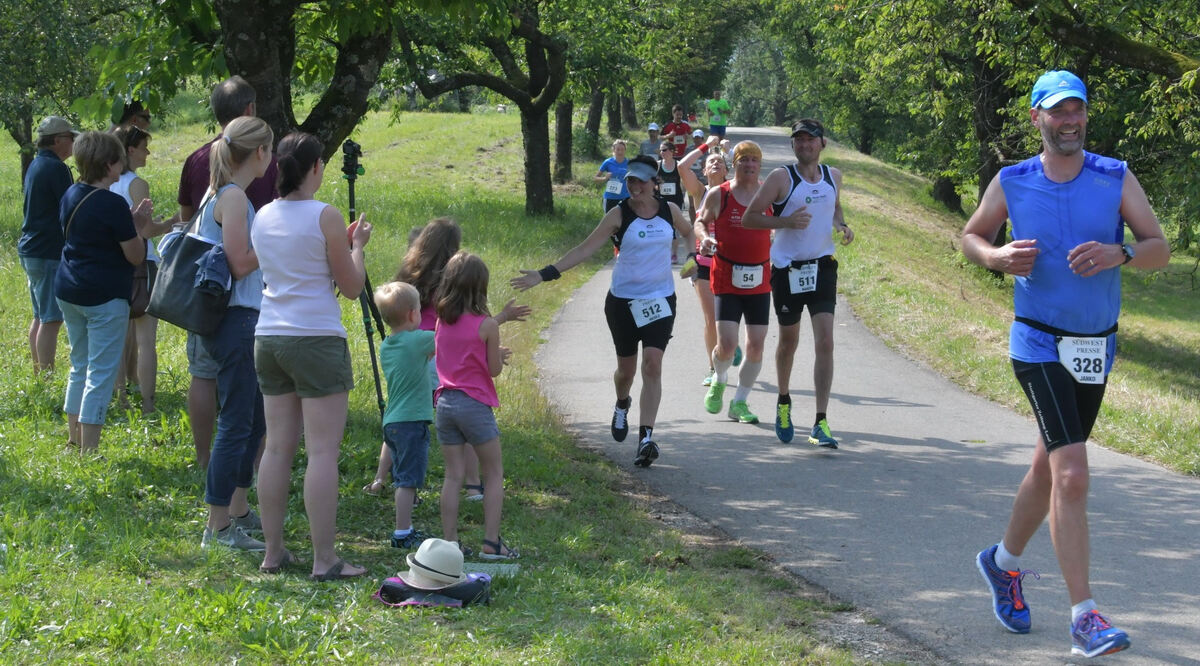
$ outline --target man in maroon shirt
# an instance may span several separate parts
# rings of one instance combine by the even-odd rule
[[[679,104],[675,104],[672,109],[673,119],[662,128],[661,136],[663,140],[671,141],[674,151],[674,158],[679,161],[688,151],[687,140],[692,131],[690,125],[683,120],[683,107]]]
[[[217,363],[206,354],[193,333],[188,333],[187,348],[191,380],[187,399],[188,411],[198,463],[203,468],[207,467],[217,411],[216,381]],[[186,222],[192,219],[202,203],[210,183],[209,154],[212,144],[221,139],[220,135],[192,153],[185,161],[180,179],[177,201],[180,206],[180,219]],[[229,122],[240,116],[256,116],[256,91],[244,78],[235,75],[217,85],[211,94],[210,106],[222,131]],[[277,198],[277,164],[273,154],[271,162],[265,174],[251,183],[245,193],[256,211]]]

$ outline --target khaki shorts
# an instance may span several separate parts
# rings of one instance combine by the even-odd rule
[[[315,398],[350,391],[353,387],[353,376],[348,346],[345,338],[334,336],[256,336],[254,351],[255,366],[261,391],[265,395],[280,395],[295,393],[301,398]]]

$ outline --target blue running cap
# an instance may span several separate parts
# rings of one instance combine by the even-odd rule
[[[1087,104],[1087,89],[1084,83],[1074,74],[1065,70],[1052,70],[1042,75],[1033,86],[1031,97],[1031,108],[1050,108],[1062,101],[1069,98],[1078,98]]]

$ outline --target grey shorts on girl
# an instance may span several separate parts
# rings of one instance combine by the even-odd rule
[[[499,437],[499,432],[492,408],[478,401],[459,390],[447,389],[439,395],[436,406],[435,422],[439,443],[443,445],[460,445],[465,444],[480,445]]]

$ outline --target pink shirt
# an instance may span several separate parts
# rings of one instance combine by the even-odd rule
[[[435,336],[436,363],[439,385],[435,393],[435,401],[442,391],[450,389],[460,390],[479,402],[494,408],[499,407],[498,398],[488,364],[486,343],[479,337],[479,327],[488,316],[465,313],[452,325],[442,320],[438,319]]]

